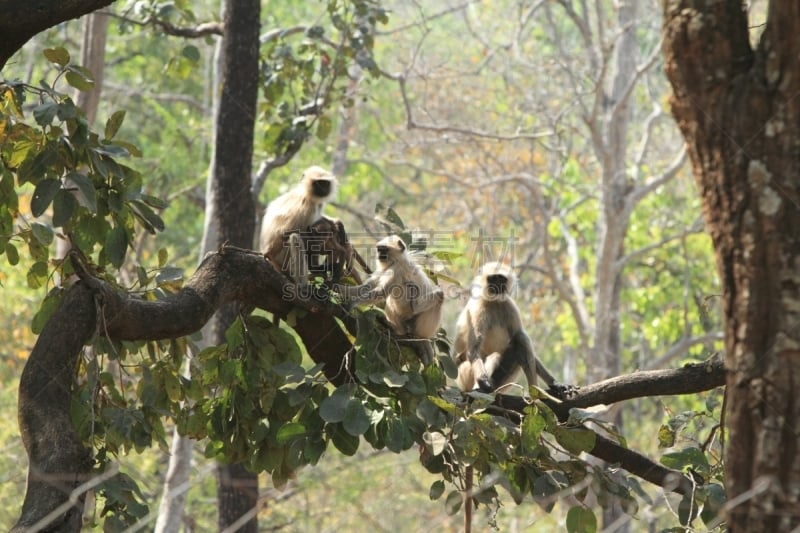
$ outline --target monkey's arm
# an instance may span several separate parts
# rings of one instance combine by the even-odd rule
[[[418,315],[436,306],[441,306],[444,300],[444,293],[438,286],[435,289],[426,291],[418,297],[410,298],[410,304],[413,315]],[[413,288],[418,290],[416,286],[407,287],[409,294]]]
[[[336,285],[335,290],[342,298],[344,302],[352,305],[361,304],[372,304],[385,301],[386,297],[386,291],[379,276],[373,275],[362,284],[357,286],[343,285]]]

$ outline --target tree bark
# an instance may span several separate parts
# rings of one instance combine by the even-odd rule
[[[252,167],[253,140],[258,88],[260,9],[260,0],[226,0],[224,10],[224,33],[221,52],[221,71],[222,89],[216,121],[214,163],[212,174],[214,225],[221,241],[245,248],[252,247],[255,231],[255,205],[250,186]],[[237,524],[236,530],[245,533],[257,533],[258,475],[239,465],[219,464],[218,469],[218,524],[221,531]],[[224,342],[225,332],[235,319],[238,309],[232,304],[220,308],[212,320],[212,342],[216,344]],[[239,520],[249,514],[249,519]]]
[[[103,85],[105,61],[105,51],[109,18],[109,11],[105,9],[87,15],[84,20],[81,53],[81,65],[91,71],[94,79],[94,87],[88,91],[76,91],[76,104],[85,112],[88,124],[93,124],[96,118]]]
[[[181,291],[163,300],[147,301],[131,298],[83,272],[81,281],[69,289],[59,307],[44,327],[27,361],[20,380],[18,407],[20,432],[29,460],[28,483],[20,518],[12,530],[20,533],[43,521],[50,531],[79,531],[83,497],[82,491],[72,492],[88,479],[93,463],[90,451],[84,447],[72,425],[69,408],[76,363],[84,346],[97,331],[111,340],[148,340],[175,338],[198,331],[221,305],[236,301],[284,316],[297,305],[321,316],[340,313],[328,303],[309,299],[290,300],[285,297],[283,287],[291,283],[259,254],[224,247],[220,252],[209,255]],[[323,373],[338,380],[345,351],[334,354],[325,350],[339,350],[348,337],[335,322],[335,330],[317,328],[304,342],[317,348],[310,355],[323,354],[326,362]]]
[[[170,450],[169,463],[163,486],[157,521],[154,529],[155,533],[170,533],[179,529],[184,517],[186,494],[189,488],[192,455],[194,440],[175,431]],[[204,257],[218,247],[219,241],[217,222],[215,215],[216,203],[214,199],[214,169],[216,165],[215,151],[212,151],[212,159],[209,166],[206,185],[205,212],[202,237],[198,262],[201,263]],[[212,58],[207,63],[207,85],[205,97],[210,104],[203,107],[211,110],[210,117],[218,117],[221,83],[221,71],[222,39],[216,39]],[[202,330],[202,339],[199,343],[199,350],[213,345],[211,339],[211,324],[206,324]],[[216,147],[218,125],[217,121],[213,121],[211,136],[212,146]],[[187,358],[184,371],[184,376],[191,379],[191,364]],[[221,18],[224,18],[224,3],[221,9]]]
[[[747,16],[743,4],[697,0],[677,0],[664,3],[664,49],[668,76],[673,87],[672,110],[684,136],[702,198],[706,223],[713,241],[723,293],[727,379],[727,423],[729,430],[725,461],[730,531],[789,531],[800,525],[800,438],[796,423],[800,418],[800,401],[796,392],[800,376],[800,142],[800,3],[788,0],[770,0],[766,25],[755,49],[751,47]]]
[[[0,13],[6,14],[0,18],[0,33],[3,37],[0,41],[0,71],[8,61],[30,38],[44,30],[65,21],[79,17],[111,4],[114,0],[39,0],[31,2],[20,2],[16,0],[0,0]]]

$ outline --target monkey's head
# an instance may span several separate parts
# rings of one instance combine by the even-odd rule
[[[378,267],[383,270],[389,267],[405,253],[406,246],[402,239],[396,235],[392,235],[381,240],[376,244],[376,248],[378,263]]]
[[[317,202],[322,202],[330,200],[335,194],[338,183],[336,177],[329,172],[318,166],[312,166],[305,171],[302,176],[302,183],[306,185],[306,190],[310,198]]]
[[[473,283],[473,290],[479,291],[479,297],[489,300],[504,300],[510,296],[515,287],[516,282],[516,278],[510,266],[499,262],[490,262],[483,265]]]

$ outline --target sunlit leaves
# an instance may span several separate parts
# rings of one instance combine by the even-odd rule
[[[64,48],[60,47],[54,48],[48,48],[43,51],[43,54],[47,60],[60,66],[65,66],[69,63],[70,59],[70,55]]]
[[[164,208],[164,204],[142,193],[142,180],[138,172],[118,161],[139,150],[129,143],[113,140],[123,122],[125,112],[117,111],[106,122],[103,140],[91,130],[81,111],[67,94],[60,91],[59,78],[81,90],[90,90],[93,84],[91,72],[73,63],[64,48],[48,48],[42,54],[58,69],[52,87],[45,82],[39,87],[3,82],[0,86],[0,122],[8,135],[3,136],[0,146],[2,176],[0,200],[0,222],[4,235],[26,243],[35,262],[27,275],[29,287],[40,287],[48,278],[49,248],[57,228],[72,236],[72,245],[82,249],[92,261],[100,265],[110,264],[118,269],[123,263],[137,223],[150,233],[164,229],[164,223],[155,210]],[[29,208],[36,221],[19,222],[17,187],[29,182],[34,186]],[[23,99],[33,93],[40,102],[32,108],[32,117],[38,127],[28,125],[21,110]],[[9,253],[12,263],[18,262],[17,245],[4,241],[0,253]]]
[[[114,138],[122,124],[124,120],[126,114],[125,110],[118,110],[111,115],[108,119],[105,126],[104,135],[105,140],[110,140]]]
[[[311,26],[301,35],[277,32],[270,34],[262,49],[261,74],[263,100],[258,107],[266,125],[263,141],[266,150],[276,155],[293,154],[313,134],[324,141],[332,131],[333,122],[329,115],[338,105],[348,105],[349,68],[355,64],[374,74],[379,71],[372,55],[374,26],[387,22],[386,12],[374,2],[363,0],[354,0],[346,2],[328,2],[329,25],[336,31],[330,32],[322,23]]]

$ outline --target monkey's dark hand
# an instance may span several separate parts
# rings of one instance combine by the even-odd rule
[[[480,377],[477,380],[478,387],[481,392],[488,393],[493,393],[496,389],[493,382],[491,378],[488,374],[485,374]]]
[[[547,392],[553,396],[561,400],[567,399],[575,395],[578,391],[579,387],[573,385],[558,383],[560,382],[554,382],[548,387]]]

